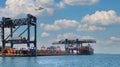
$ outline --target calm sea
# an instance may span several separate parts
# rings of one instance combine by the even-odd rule
[[[0,57],[0,67],[120,67],[120,55],[118,54],[119,55],[115,54],[97,54],[93,55],[79,55],[63,56],[46,56],[30,57]]]

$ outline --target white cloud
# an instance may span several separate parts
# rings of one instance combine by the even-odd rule
[[[0,8],[0,16],[10,17],[14,17],[22,14],[28,14],[29,13],[35,15],[40,15],[45,14],[43,15],[48,14],[52,14],[54,11],[54,9],[63,7],[65,6],[61,3],[57,3],[53,0],[6,0],[5,6],[6,4],[5,8]],[[43,10],[39,10],[40,6],[41,7],[45,8]]]
[[[98,2],[98,0],[63,0],[63,1],[65,4],[74,6],[77,5],[92,5]]]
[[[109,40],[97,40],[97,44],[102,45],[109,45],[113,43],[113,41],[108,39]]]
[[[59,2],[60,8],[64,8],[65,6],[65,5],[61,0],[60,4]]]
[[[76,38],[78,36],[76,34],[72,33],[65,33],[63,34],[59,34],[57,37],[57,39],[69,39]]]
[[[106,29],[105,28],[93,25],[83,24],[81,25],[79,25],[77,29],[77,31],[99,31],[97,30],[101,31]]]
[[[40,27],[46,30],[60,30],[60,27],[57,25],[44,24],[40,24]]]
[[[81,36],[80,39],[96,39],[94,37],[90,36]]]
[[[78,39],[76,38],[81,39],[96,39],[94,37],[90,36],[81,36],[77,34],[73,33],[66,33],[62,34],[58,34],[56,39],[58,40],[65,39]]]
[[[120,23],[120,16],[118,16],[114,10],[111,10],[107,11],[97,11],[93,14],[89,15],[91,14],[88,14],[82,18],[81,22],[84,22],[92,24],[96,24],[107,25],[114,24],[118,22]]]
[[[78,22],[74,20],[68,20],[65,19],[61,20],[56,20],[54,24],[59,26],[63,28],[68,28],[77,26]]]
[[[5,17],[14,17],[19,16],[30,13],[31,14],[37,16],[35,15],[40,16],[50,15],[54,13],[54,10],[65,7],[67,5],[65,4],[70,5],[74,5],[72,6],[77,5],[90,5],[94,4],[98,2],[98,0],[62,0],[58,3],[54,0],[6,0],[5,5],[5,7],[4,8],[0,8],[0,17],[4,16]],[[41,7],[45,8],[42,10],[38,9]]]
[[[41,37],[49,37],[51,35],[49,33],[45,32],[44,31],[41,35]]]
[[[55,24],[40,24],[40,27],[46,30],[57,30],[69,28],[76,27],[78,24],[78,22],[74,20],[68,20],[65,19],[61,20],[57,20],[53,23]]]
[[[120,44],[120,38],[118,37],[113,36],[108,39],[104,40],[97,40],[97,44],[106,45],[116,45]]]
[[[76,30],[79,31],[101,31],[105,30],[105,28],[100,26],[93,25],[87,24],[80,24],[78,21],[74,20],[68,20],[65,19],[61,20],[57,20],[52,24],[40,24],[40,27],[44,29],[45,30],[59,30],[64,29],[77,28]]]
[[[114,41],[120,41],[120,38],[112,36],[110,39]]]
[[[108,53],[113,54],[117,53],[116,54],[120,53],[119,47],[120,45],[120,38],[118,37],[112,36],[107,39],[101,40],[97,39],[97,41],[96,45],[93,45],[93,47],[95,51],[95,53],[104,53],[108,54]]]

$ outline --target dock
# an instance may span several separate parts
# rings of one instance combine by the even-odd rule
[[[91,46],[90,43],[96,43],[96,40],[90,39],[82,39],[82,40],[78,38],[77,38],[73,40],[67,39],[61,40],[57,42],[53,42],[52,44],[53,46],[48,47],[42,46],[41,49],[37,49],[37,18],[34,16],[30,14],[27,14],[27,18],[12,19],[7,17],[2,17],[2,21],[0,21],[0,26],[1,30],[0,31],[2,43],[2,46],[0,48],[0,56],[9,57],[23,57],[27,56],[25,57],[34,56],[50,56],[67,55],[90,55],[94,54],[94,50]],[[13,46],[17,44],[25,44],[27,45],[27,49],[18,49],[20,50],[13,48],[15,47]],[[23,26],[24,28],[24,30],[20,32],[19,32],[17,37],[16,38],[14,33],[17,31],[17,30],[21,28],[21,26],[23,30]],[[9,32],[8,36],[4,36],[6,35],[5,31],[5,27],[6,28],[10,29],[10,34]],[[60,44],[65,46],[65,51],[61,50],[60,46],[56,46],[56,45],[60,45]],[[31,40],[31,33],[29,32],[34,31],[32,32],[34,35],[34,39]],[[84,43],[88,43],[88,45],[87,46],[83,46]],[[6,44],[10,44],[10,46],[6,46]],[[26,36],[24,35],[22,34],[26,34]],[[33,45],[33,47],[30,46]]]

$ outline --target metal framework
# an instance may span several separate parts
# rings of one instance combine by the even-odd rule
[[[27,14],[27,18],[14,19],[3,17],[2,16],[2,21],[0,21],[1,34],[2,44],[2,48],[5,48],[6,44],[6,43],[10,43],[11,44],[11,48],[13,48],[14,44],[27,44],[27,47],[30,48],[30,44],[34,44],[34,47],[37,48],[36,40],[37,42],[36,38],[37,39],[36,37],[37,33],[37,28],[36,23],[37,25],[36,21],[37,21],[36,17],[29,14]],[[14,38],[13,34],[14,36],[14,33],[22,26],[26,26],[27,28],[20,33],[18,37],[20,38]],[[30,35],[31,28],[29,27],[32,27],[32,25],[34,29],[31,30],[34,30],[34,40],[30,40],[30,37],[31,33]],[[10,34],[5,38],[5,28],[9,28],[10,30]],[[22,37],[21,36],[26,32],[27,32],[27,36],[26,37],[28,38]]]
[[[68,52],[71,50],[77,50],[78,51],[81,45],[82,48],[82,44],[85,43],[96,43],[96,40],[90,39],[78,40],[80,39],[72,40],[64,39],[66,40],[61,40],[57,42],[52,43],[55,44],[64,44],[65,46],[65,51]],[[74,48],[70,48],[72,49],[68,48],[72,45],[76,45],[76,47]],[[89,44],[88,44],[89,46],[91,45]]]

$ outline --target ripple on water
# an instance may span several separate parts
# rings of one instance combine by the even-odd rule
[[[80,55],[66,56],[47,56],[31,57],[5,57],[7,58],[0,57],[0,67],[119,67],[120,65],[120,60],[119,62],[120,56],[120,55],[114,55],[102,54],[104,55],[100,54],[96,54],[98,55],[86,55],[88,56],[84,55]]]

